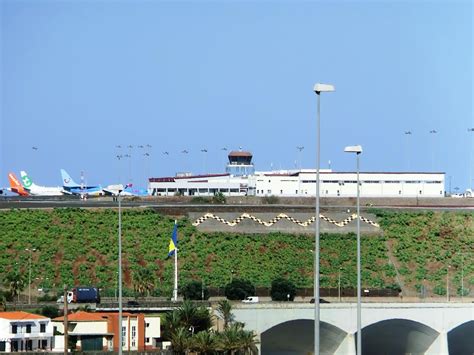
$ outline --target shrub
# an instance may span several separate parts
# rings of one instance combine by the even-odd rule
[[[296,288],[294,284],[290,281],[282,278],[279,278],[272,281],[270,294],[273,301],[293,301],[296,293]]]
[[[262,203],[267,204],[278,204],[280,201],[278,197],[273,195],[269,196],[264,196],[262,199]]]
[[[444,285],[439,285],[439,284],[435,286],[433,290],[434,293],[441,296],[446,295],[446,286]]]
[[[249,296],[255,295],[255,286],[248,280],[235,279],[225,286],[225,296],[230,300],[242,300]]]
[[[182,287],[180,292],[183,296],[185,300],[207,300],[209,297],[209,292],[207,288],[205,287],[201,281],[191,281],[184,286]]]
[[[55,318],[59,316],[59,311],[57,307],[53,306],[45,306],[41,308],[40,313],[42,315],[49,318]]]
[[[13,301],[13,297],[11,293],[10,292],[6,290],[4,291],[0,290],[0,299],[5,299],[6,302],[11,302]]]
[[[191,199],[191,203],[196,204],[207,204],[211,203],[211,199],[207,197],[201,196],[195,196]]]
[[[38,302],[47,302],[56,301],[58,297],[57,296],[53,294],[45,293],[45,294],[39,297],[38,298]]]
[[[215,193],[212,199],[212,203],[217,204],[225,204],[226,202],[226,198],[222,192],[218,192],[216,193]]]

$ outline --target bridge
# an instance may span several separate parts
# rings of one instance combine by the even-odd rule
[[[474,303],[362,303],[362,347],[364,355],[397,354],[422,354],[433,355],[474,354]],[[314,352],[314,304],[288,303],[274,303],[246,304],[234,305],[233,312],[237,321],[245,323],[245,327],[256,332],[260,341],[260,354],[266,355],[301,354],[309,354]],[[320,343],[321,354],[356,354],[357,322],[357,303],[332,303],[330,304],[321,304]]]

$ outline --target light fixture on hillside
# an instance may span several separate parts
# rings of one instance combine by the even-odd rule
[[[315,220],[316,224],[315,239],[314,268],[314,289],[315,307],[314,311],[315,315],[314,326],[314,354],[319,355],[320,351],[320,295],[319,291],[320,283],[320,264],[319,266],[320,250],[319,244],[320,238],[320,220],[319,215],[320,205],[319,201],[320,195],[320,180],[319,176],[320,164],[320,136],[321,138],[320,129],[320,97],[322,92],[330,92],[335,91],[335,87],[330,84],[325,84],[317,83],[314,87],[314,91],[317,95],[317,153],[316,176],[316,213]]]
[[[29,252],[29,268],[28,287],[28,303],[30,306],[31,302],[31,265],[32,253],[36,251],[36,248],[32,248],[32,249],[27,248],[24,250]]]
[[[344,152],[349,153],[356,153],[357,185],[357,246],[357,351],[357,355],[362,355],[361,348],[361,255],[360,232],[360,191],[359,168],[359,156],[362,152],[362,148],[359,144],[355,146],[349,146],[345,147]]]

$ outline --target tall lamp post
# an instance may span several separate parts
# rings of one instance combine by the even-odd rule
[[[315,205],[316,213],[315,220],[316,224],[315,239],[314,268],[314,289],[315,307],[314,311],[315,315],[314,328],[314,355],[320,355],[320,295],[319,291],[320,285],[320,267],[319,263],[320,255],[320,244],[319,246],[320,238],[320,200],[319,202],[320,194],[320,145],[321,147],[320,140],[321,135],[320,132],[320,96],[322,92],[331,92],[335,91],[335,87],[330,84],[326,84],[316,83],[313,89],[317,96],[317,147],[316,182],[316,207]]]
[[[344,152],[356,154],[357,176],[357,355],[362,355],[361,346],[361,254],[360,231],[360,191],[359,168],[359,156],[362,152],[362,148],[359,144],[355,146],[347,146],[344,150]]]
[[[464,253],[461,253],[461,298],[463,302],[464,296]]]
[[[299,166],[296,168],[300,168],[298,169],[301,170],[301,165],[302,167],[301,160],[301,153],[304,148],[304,146],[298,146],[296,147],[299,152],[299,157],[298,155],[299,161]]]
[[[122,355],[122,336],[123,338],[122,331],[122,233],[121,228],[122,230],[121,217],[121,194],[122,190],[119,190],[118,197],[118,294],[119,292],[118,298],[119,306],[118,329],[119,334],[118,355]]]
[[[433,136],[432,144],[433,144],[432,152],[431,163],[431,169],[433,173],[435,171],[434,167],[435,145],[435,134],[439,133],[437,131],[433,129],[428,132]]]
[[[31,265],[32,253],[36,251],[36,248],[32,248],[32,249],[27,248],[24,250],[29,252],[29,270],[28,289],[28,303],[30,306],[31,302]]]
[[[406,144],[407,163],[407,171],[410,170],[410,160],[409,155],[410,153],[409,146],[408,142],[409,143],[408,137],[412,135],[412,131],[409,130],[404,132],[406,137],[407,137]]]
[[[469,151],[469,175],[468,188],[471,189],[472,177],[472,157],[473,143],[472,145],[473,140],[471,138],[471,145]],[[474,134],[474,127],[472,127],[467,129],[468,132]]]

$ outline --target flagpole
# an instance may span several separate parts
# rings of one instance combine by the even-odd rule
[[[175,246],[174,259],[174,272],[175,270],[174,277],[174,281],[173,300],[175,302],[177,302],[178,292],[178,262],[177,264],[178,258],[177,259],[178,250],[177,245]],[[177,222],[175,219],[175,224],[176,226]]]

